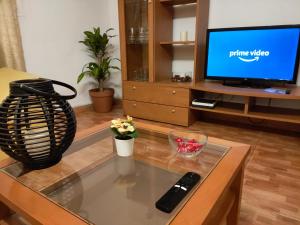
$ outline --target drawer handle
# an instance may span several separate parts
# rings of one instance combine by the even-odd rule
[[[174,89],[172,92],[173,95],[177,93],[176,92]]]
[[[135,103],[134,102],[133,107],[136,107],[138,105]]]
[[[172,109],[171,112],[174,113],[177,111],[174,109]]]
[[[136,86],[133,86],[132,89],[135,90],[136,90]]]

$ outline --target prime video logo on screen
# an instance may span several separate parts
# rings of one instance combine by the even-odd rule
[[[256,50],[248,51],[243,51],[239,50],[231,51],[229,53],[229,58],[236,57],[240,60],[247,63],[258,61],[262,57],[267,57],[271,54],[270,51],[265,51],[260,49],[258,50],[254,49]]]

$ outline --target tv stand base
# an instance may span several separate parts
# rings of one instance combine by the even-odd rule
[[[244,88],[254,88],[261,89],[270,88],[272,86],[271,83],[272,82],[264,81],[260,81],[242,80],[238,80],[240,81],[234,80],[224,80],[223,83],[224,86],[228,86]]]

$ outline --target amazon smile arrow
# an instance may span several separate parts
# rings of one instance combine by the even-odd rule
[[[259,59],[258,55],[257,57],[255,57],[252,59],[245,59],[241,57],[238,57],[241,61],[248,62],[258,61]]]

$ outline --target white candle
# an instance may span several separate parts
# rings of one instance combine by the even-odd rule
[[[188,32],[187,31],[183,31],[181,32],[180,33],[180,41],[187,41],[188,39]]]
[[[35,158],[37,154],[41,153],[42,151],[45,156],[49,156],[50,154],[50,140],[48,128],[40,128],[38,129],[26,130],[25,129],[23,139],[24,137],[24,144],[26,145],[28,154],[32,157]],[[41,143],[36,143],[38,142],[43,142]]]

